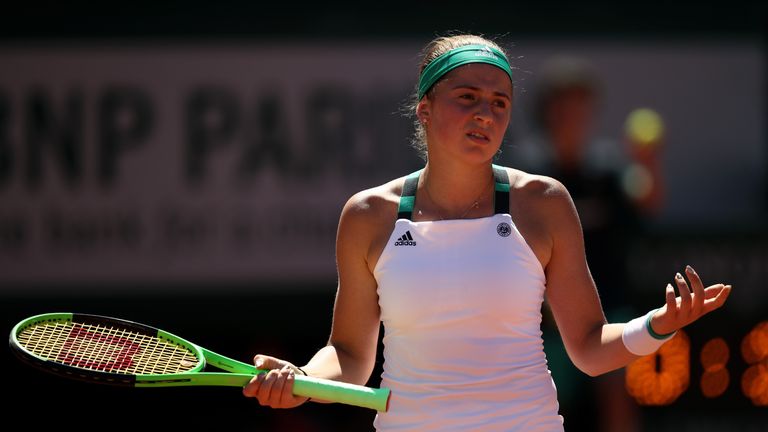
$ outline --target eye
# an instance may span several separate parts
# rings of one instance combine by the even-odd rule
[[[461,93],[459,96],[460,99],[470,100],[475,100],[475,95],[471,93]]]
[[[495,101],[494,100],[494,105],[501,108],[505,108],[507,107],[507,103],[506,100],[500,99]]]

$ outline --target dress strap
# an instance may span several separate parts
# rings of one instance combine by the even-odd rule
[[[494,214],[509,214],[509,202],[510,184],[508,174],[504,168],[493,164],[493,172],[495,181],[494,206]],[[419,178],[423,169],[411,173],[406,178],[402,190],[398,210],[398,219],[404,219],[411,220]]]
[[[510,181],[506,170],[502,166],[493,165],[493,171],[495,180],[494,211],[495,214],[509,214],[510,189]]]
[[[398,219],[404,219],[411,220],[414,206],[419,177],[423,169],[421,169],[412,173],[406,177],[402,190],[398,211]]]

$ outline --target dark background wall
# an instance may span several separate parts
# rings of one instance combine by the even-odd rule
[[[16,39],[83,38],[106,37],[153,38],[158,37],[229,38],[233,37],[295,39],[342,37],[395,39],[406,37],[429,37],[435,33],[454,29],[464,31],[544,37],[571,37],[598,36],[651,38],[664,37],[743,38],[764,36],[765,8],[760,1],[740,0],[726,4],[718,1],[691,1],[669,2],[654,0],[628,5],[593,0],[575,3],[563,1],[514,3],[493,1],[471,7],[461,2],[422,1],[418,2],[396,1],[361,4],[353,2],[326,2],[322,4],[307,4],[298,9],[292,4],[275,2],[268,4],[237,1],[225,2],[214,8],[202,1],[132,2],[129,6],[95,5],[84,1],[69,2],[65,5],[52,1],[6,5],[2,36]]]

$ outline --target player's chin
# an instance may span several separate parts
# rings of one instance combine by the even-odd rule
[[[466,145],[463,152],[466,158],[470,158],[476,162],[486,162],[492,159],[498,152],[501,143],[496,143],[489,141],[483,142],[471,142]]]

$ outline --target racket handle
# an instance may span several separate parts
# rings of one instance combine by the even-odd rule
[[[321,379],[307,376],[296,375],[293,390],[294,395],[308,397],[327,401],[347,404],[372,409],[383,412],[387,411],[391,394],[389,389],[385,388],[376,389],[368,387],[330,380]]]
[[[386,388],[377,389],[331,380],[317,378],[296,374],[294,384],[293,394],[331,402],[337,402],[387,412],[390,390]],[[204,348],[200,348],[209,364],[233,373],[228,374],[214,373],[196,373],[192,379],[199,383],[187,385],[220,385],[245,386],[253,375],[267,373],[268,370],[259,369],[252,365],[235,360],[210,351]],[[198,382],[205,379],[205,383]]]

